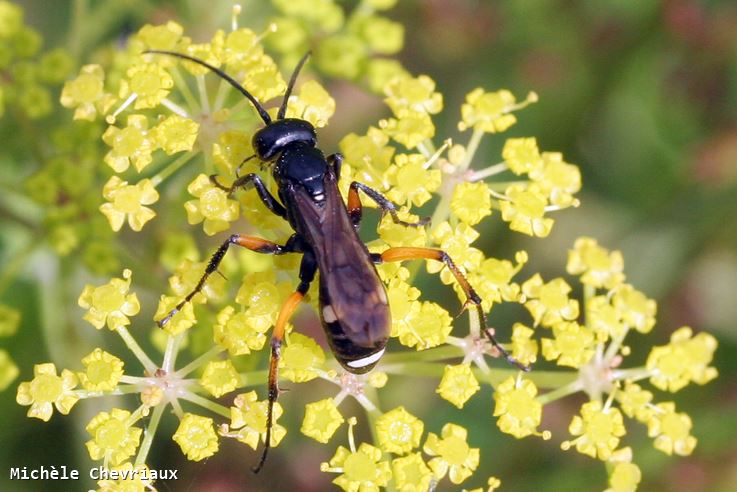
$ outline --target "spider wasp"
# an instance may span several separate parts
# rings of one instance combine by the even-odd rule
[[[264,447],[259,463],[252,470],[257,473],[265,463],[270,446],[274,404],[278,397],[278,365],[287,322],[306,294],[319,269],[319,313],[326,336],[334,356],[345,370],[354,374],[368,373],[382,358],[391,328],[391,318],[386,291],[375,268],[375,264],[416,259],[427,259],[445,263],[468,297],[464,306],[473,305],[481,323],[486,328],[486,317],[481,305],[481,299],[447,253],[438,249],[418,247],[392,247],[379,254],[370,253],[357,234],[362,216],[361,191],[371,199],[398,224],[409,227],[423,226],[429,219],[411,223],[400,220],[395,205],[377,191],[357,181],[350,184],[346,207],[338,188],[343,157],[337,153],[327,156],[318,148],[316,131],[312,124],[302,119],[285,117],[288,101],[300,71],[311,53],[304,54],[292,74],[275,121],[257,99],[224,71],[200,59],[181,53],[159,50],[149,50],[144,53],[165,55],[180,58],[207,68],[229,83],[252,103],[265,125],[252,136],[252,144],[256,158],[272,166],[272,173],[278,189],[278,199],[271,194],[259,176],[252,173],[238,177],[230,187],[221,186],[213,175],[213,183],[228,192],[254,187],[261,200],[270,211],[288,221],[295,233],[282,245],[259,237],[234,234],[224,241],[212,256],[195,288],[157,324],[162,327],[202,289],[209,276],[215,272],[230,247],[236,245],[260,253],[278,255],[293,253],[302,253],[298,287],[287,299],[279,314],[271,337],[268,382],[267,428]],[[507,361],[525,371],[530,369],[513,358],[496,340],[492,330],[483,330],[491,344]]]

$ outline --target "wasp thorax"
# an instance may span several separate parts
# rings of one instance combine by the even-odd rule
[[[294,118],[274,121],[254,134],[252,142],[253,147],[259,159],[266,161],[270,161],[277,157],[280,152],[287,146],[296,142],[300,142],[308,145],[314,148],[317,139],[314,127],[307,121]]]

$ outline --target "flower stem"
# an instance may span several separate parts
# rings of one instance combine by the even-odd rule
[[[144,438],[139,449],[135,462],[135,466],[145,464],[150,449],[163,412],[168,403],[164,402],[154,407],[149,425],[146,428],[144,434]]]
[[[198,153],[194,152],[186,152],[175,160],[170,163],[161,171],[151,178],[152,183],[155,187],[167,179],[175,172],[181,167],[192,159]]]
[[[144,367],[147,372],[151,374],[155,373],[157,367],[140,346],[124,326],[120,326],[116,330],[123,340],[128,348],[129,348]]]
[[[162,367],[167,373],[173,371],[181,342],[186,332],[182,332],[176,335],[169,335],[167,342],[167,346],[164,355]]]
[[[192,372],[210,360],[214,358],[226,350],[222,347],[217,345],[195,359],[191,362],[180,369],[175,373],[176,376],[181,378],[185,377]]]
[[[490,166],[482,170],[477,171],[473,171],[469,174],[468,181],[473,182],[480,181],[484,179],[506,171],[509,168],[505,162],[502,162],[497,164]]]
[[[582,390],[583,386],[580,380],[577,379],[573,381],[549,392],[541,395],[536,398],[538,402],[544,405],[564,397]]]
[[[226,407],[191,392],[186,391],[181,394],[180,398],[191,402],[209,410],[217,414],[229,419],[230,417],[230,410]]]

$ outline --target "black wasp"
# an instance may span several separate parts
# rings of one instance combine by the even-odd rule
[[[326,336],[336,360],[349,372],[356,374],[366,373],[376,365],[384,353],[391,326],[391,319],[386,292],[374,265],[384,262],[417,259],[428,259],[442,262],[450,269],[467,296],[466,304],[474,305],[483,326],[487,324],[480,298],[448,255],[441,250],[415,247],[393,247],[380,254],[370,253],[357,234],[363,211],[358,191],[363,192],[397,223],[410,227],[423,226],[428,220],[410,223],[400,220],[393,204],[378,192],[359,182],[351,182],[346,208],[338,188],[342,158],[338,153],[326,157],[318,147],[315,128],[305,120],[285,117],[288,101],[299,73],[310,53],[302,58],[293,72],[275,122],[256,98],[225,72],[200,59],[176,52],[150,50],[146,52],[181,58],[205,67],[224,79],[251,102],[266,125],[253,135],[254,158],[272,165],[272,174],[278,188],[278,199],[270,193],[258,175],[248,174],[237,178],[231,186],[223,187],[213,178],[214,183],[229,192],[254,187],[262,201],[271,212],[287,220],[295,233],[282,245],[257,237],[233,234],[214,253],[195,289],[158,323],[161,327],[201,290],[208,277],[215,272],[231,245],[238,245],[260,253],[271,254],[301,253],[300,283],[281,309],[272,335],[268,382],[267,429],[263,454],[253,472],[258,472],[265,462],[270,445],[273,405],[278,396],[278,365],[286,324],[306,293],[319,269],[319,310]],[[524,370],[529,369],[510,356],[487,328],[485,334],[496,349],[511,363]]]

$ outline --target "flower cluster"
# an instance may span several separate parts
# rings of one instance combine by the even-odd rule
[[[519,250],[512,259],[490,257],[476,245],[482,224],[496,221],[512,231],[541,238],[551,233],[554,212],[579,205],[580,172],[557,152],[540,150],[534,137],[502,139],[497,163],[479,169],[474,164],[483,138],[495,138],[517,122],[517,113],[538,99],[533,92],[520,101],[508,90],[472,89],[458,112],[458,130],[468,135],[465,143],[436,142],[434,117],[443,110],[443,98],[431,76],[411,76],[399,63],[382,57],[396,53],[403,43],[403,27],[378,14],[395,3],[391,0],[363,0],[348,16],[332,0],[272,1],[278,13],[264,33],[239,26],[236,8],[231,31],[217,31],[208,42],[196,43],[174,22],[141,28],[109,65],[85,65],[64,87],[60,99],[80,125],[95,128],[106,149],[77,182],[48,168],[31,179],[40,202],[56,203],[73,188],[76,197],[96,184],[98,196],[63,217],[89,212],[107,220],[106,235],[129,229],[135,233],[158,227],[165,231],[157,262],[170,273],[170,293],[161,295],[154,319],[168,321],[150,335],[163,354],[149,355],[136,340],[145,322],[135,318],[142,309],[132,281],[155,272],[124,269],[121,278],[84,286],[78,301],[87,323],[117,333],[141,366],[130,368],[116,355],[95,347],[75,371],[38,363],[32,380],[18,386],[17,403],[30,407],[27,415],[47,421],[55,410],[66,415],[80,399],[139,394],[136,408],[101,411],[87,424],[89,458],[120,469],[143,467],[162,418],[171,410],[180,422],[171,438],[189,460],[202,461],[218,452],[223,439],[232,439],[255,449],[291,438],[279,419],[285,411],[278,402],[269,410],[263,363],[270,356],[269,336],[298,281],[298,255],[267,257],[248,251],[229,253],[214,273],[191,236],[162,227],[169,213],[201,228],[206,236],[221,235],[242,217],[267,240],[283,244],[293,232],[287,222],[269,213],[256,190],[233,190],[231,184],[247,173],[258,172],[275,195],[275,183],[252,156],[251,137],[262,121],[251,103],[200,65],[146,51],[165,50],[189,54],[225,71],[264,104],[282,95],[287,87],[281,68],[292,68],[308,46],[315,44],[314,66],[325,75],[347,78],[382,93],[392,114],[360,134],[350,133],[338,145],[345,158],[339,186],[345,196],[352,180],[368,184],[396,204],[399,221],[418,223],[416,208],[435,203],[431,226],[407,227],[387,215],[379,220],[378,237],[367,246],[375,254],[396,246],[443,249],[453,262],[429,261],[426,269],[455,290],[459,301],[470,312],[467,328],[448,311],[458,307],[425,300],[413,282],[417,268],[390,262],[377,267],[392,311],[391,336],[406,348],[384,356],[377,369],[363,376],[344,372],[318,341],[288,326],[278,362],[279,377],[299,386],[318,379],[330,385],[334,394],[305,405],[300,433],[335,450],[321,467],[343,490],[429,490],[444,481],[465,485],[478,472],[484,438],[451,421],[431,430],[406,400],[385,411],[380,391],[394,375],[435,377],[439,397],[460,410],[485,387],[494,389],[492,414],[500,430],[519,439],[531,436],[552,440],[553,430],[540,429],[545,404],[580,391],[588,397],[568,427],[572,437],[561,444],[607,463],[612,490],[633,490],[641,477],[630,448],[622,446],[630,419],[645,424],[656,448],[668,454],[689,455],[696,443],[689,417],[669,401],[655,403],[653,394],[638,384],[647,379],[658,390],[676,392],[691,383],[705,384],[717,375],[710,365],[717,341],[709,335],[682,328],[674,332],[668,345],[654,347],[643,366],[624,369],[626,335],[645,336],[655,328],[656,304],[626,282],[623,257],[588,238],[578,238],[569,254],[567,271],[583,285],[583,300],[568,280],[524,273],[529,254]],[[328,91],[315,79],[299,83],[287,103],[285,115],[325,127],[337,106]],[[530,317],[496,333],[485,321],[502,302],[524,307]],[[555,370],[508,375],[489,366],[506,351],[517,363],[528,366],[544,358]],[[375,442],[354,443],[353,427],[369,424]],[[349,396],[365,410],[365,416],[345,415]],[[348,445],[334,443],[337,431],[347,423]],[[484,476],[489,491],[499,486],[499,478]],[[67,252],[84,236],[71,232]],[[315,285],[306,298],[315,306],[319,297]],[[512,343],[495,346],[491,341],[510,335]],[[0,334],[14,330],[6,321]]]

